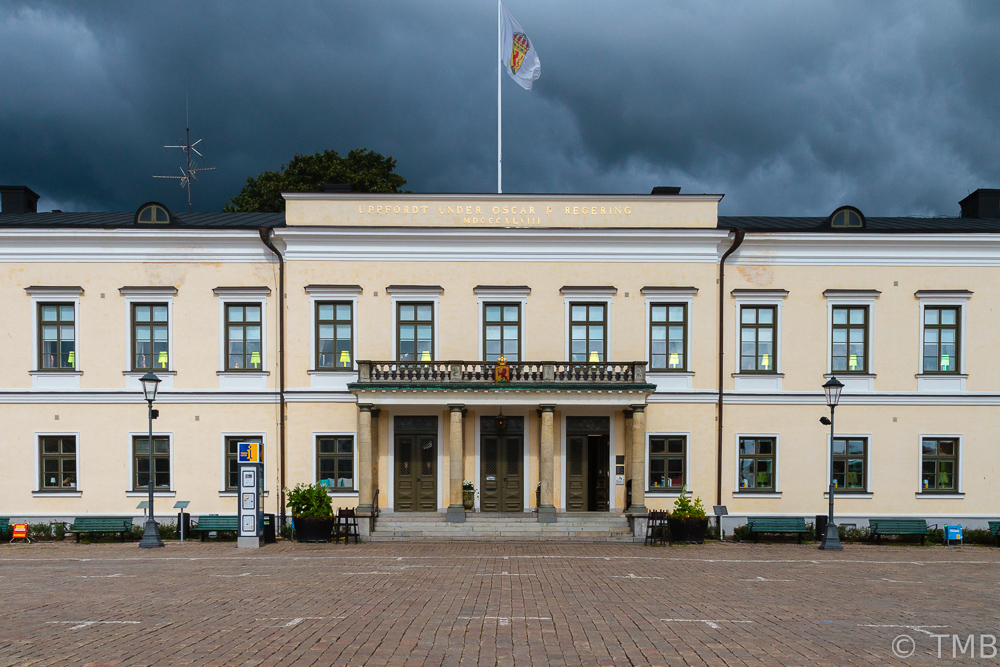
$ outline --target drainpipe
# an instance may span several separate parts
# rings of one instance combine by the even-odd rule
[[[285,472],[286,452],[286,428],[285,369],[285,325],[284,321],[285,309],[285,269],[283,256],[270,239],[272,230],[262,227],[257,230],[263,243],[277,256],[279,263],[278,315],[279,323],[279,346],[278,350],[280,418],[279,423],[279,451],[280,455],[279,486],[279,526],[284,527],[286,516],[285,496],[286,476]]]
[[[734,242],[729,249],[722,255],[719,266],[719,311],[718,322],[719,326],[718,337],[718,383],[717,412],[718,419],[717,436],[717,484],[716,505],[722,505],[723,422],[724,400],[723,402],[724,360],[724,325],[725,263],[728,257],[737,250],[744,240],[745,232],[741,229],[736,229]],[[717,517],[720,540],[722,535],[721,528],[721,517]]]

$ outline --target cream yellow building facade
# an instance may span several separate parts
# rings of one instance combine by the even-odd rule
[[[869,516],[911,516],[976,525],[1000,513],[994,434],[1000,401],[997,348],[991,343],[1000,315],[996,293],[1000,248],[994,191],[981,190],[963,202],[964,217],[945,219],[873,218],[847,206],[824,218],[719,217],[720,195],[688,195],[658,188],[653,194],[629,196],[288,194],[284,214],[171,214],[153,205],[128,214],[7,213],[0,215],[3,315],[0,326],[7,352],[0,360],[0,410],[4,417],[0,515],[36,520],[98,514],[133,515],[148,489],[146,410],[137,378],[150,368],[162,378],[154,430],[156,515],[168,519],[173,500],[188,500],[191,514],[235,514],[234,443],[257,440],[265,453],[265,512],[284,513],[284,487],[322,479],[337,506],[358,507],[363,515],[431,512],[457,524],[465,519],[461,482],[474,485],[473,511],[486,515],[536,512],[540,522],[557,522],[569,512],[599,512],[641,519],[648,509],[670,509],[683,486],[708,504],[728,507],[727,527],[756,515],[814,516],[825,513],[831,441],[819,418],[829,414],[820,386],[833,374],[846,385],[836,417],[833,459],[838,521],[863,525]]]

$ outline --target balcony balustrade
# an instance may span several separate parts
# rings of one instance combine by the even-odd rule
[[[600,385],[624,386],[645,385],[646,362],[616,362],[594,363],[554,362],[508,362],[509,381],[498,384],[495,371],[497,364],[493,362],[469,361],[364,361],[358,360],[359,374],[358,385],[370,386],[391,385],[466,385],[483,386],[504,384],[512,386],[565,385]]]

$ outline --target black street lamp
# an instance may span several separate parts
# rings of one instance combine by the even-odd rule
[[[149,454],[148,503],[148,513],[143,536],[139,544],[139,548],[155,548],[164,546],[158,531],[158,526],[154,518],[154,495],[155,477],[153,453],[153,441],[152,430],[153,410],[152,405],[157,393],[158,385],[161,381],[152,371],[148,371],[145,375],[140,378],[145,398],[148,404],[149,427],[148,432],[149,438],[148,442]]]
[[[831,376],[823,386],[827,404],[830,408],[830,418],[823,417],[819,420],[825,425],[829,424],[830,428],[829,503],[829,508],[826,533],[821,539],[819,549],[826,550],[842,550],[837,527],[834,522],[834,497],[835,493],[834,474],[834,413],[844,386],[835,376]]]

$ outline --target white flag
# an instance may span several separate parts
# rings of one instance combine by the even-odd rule
[[[540,60],[532,42],[528,38],[519,24],[501,4],[501,12],[502,16],[500,30],[501,36],[502,62],[508,73],[518,85],[527,90],[531,90],[533,82],[540,77]]]

